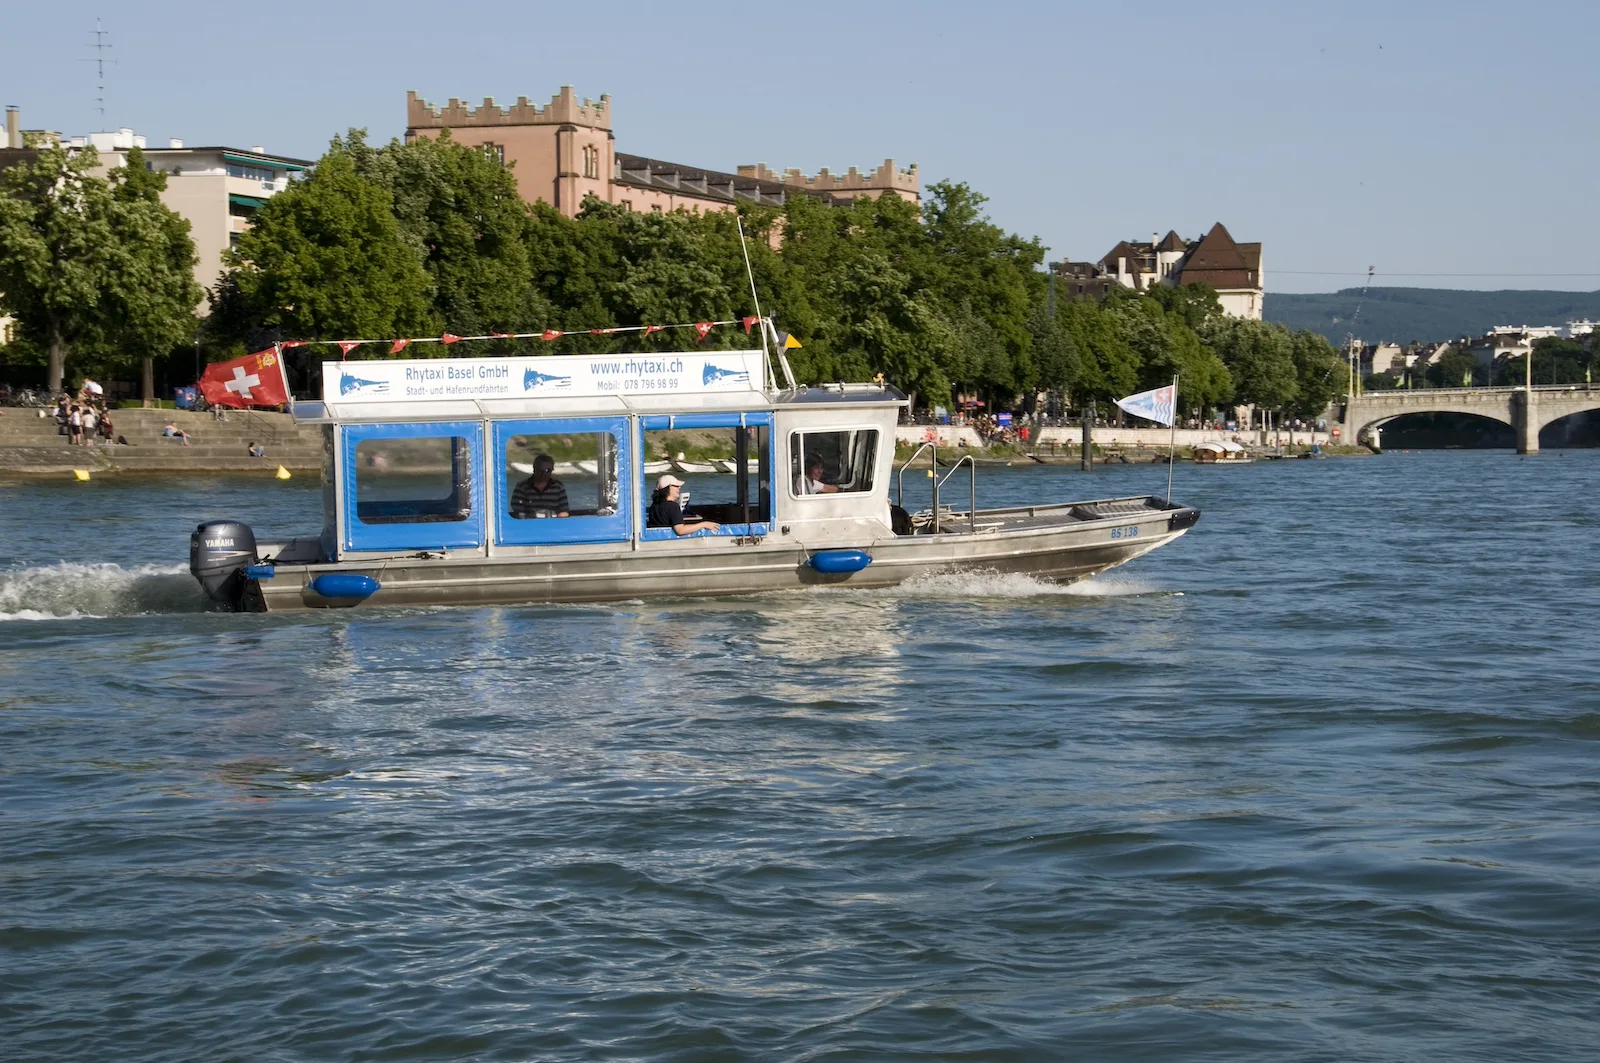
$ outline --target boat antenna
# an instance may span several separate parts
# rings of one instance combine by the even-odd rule
[[[766,322],[762,315],[750,258],[740,215],[735,211],[735,220],[748,277],[756,315],[761,326],[761,337],[764,365],[771,379],[776,383],[776,374],[772,369],[767,340]]]

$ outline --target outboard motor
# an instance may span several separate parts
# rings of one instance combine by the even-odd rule
[[[244,570],[258,561],[256,542],[251,528],[242,522],[219,520],[199,524],[191,536],[190,565],[192,574],[200,583],[209,598],[233,611],[246,611],[252,607],[246,602],[252,590],[259,594]]]

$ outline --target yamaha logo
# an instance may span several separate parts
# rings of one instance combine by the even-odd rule
[[[221,539],[211,539],[205,540],[205,545],[209,547],[217,547],[226,546],[230,547],[235,545],[234,540],[231,538]]]

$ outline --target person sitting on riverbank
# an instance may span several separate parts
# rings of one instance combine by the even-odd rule
[[[510,504],[510,513],[513,518],[522,519],[541,517],[569,517],[569,505],[566,491],[563,482],[553,476],[554,460],[548,454],[540,454],[534,460],[532,474],[514,488]]]
[[[671,528],[676,535],[683,536],[702,531],[716,531],[721,528],[718,523],[695,516],[684,516],[679,499],[683,481],[667,473],[660,477],[647,512],[647,528]]]
[[[187,432],[177,426],[173,423],[169,422],[163,427],[163,438],[171,438],[179,440],[183,446],[189,446],[191,437]]]

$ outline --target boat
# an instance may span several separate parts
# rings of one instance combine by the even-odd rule
[[[796,385],[785,361],[782,387],[760,348],[621,356],[539,356],[323,363],[320,396],[291,403],[296,423],[320,427],[324,444],[323,527],[301,538],[258,540],[249,525],[237,520],[207,520],[191,534],[190,569],[217,608],[239,611],[616,601],[643,597],[733,595],[801,589],[886,587],[932,573],[978,569],[1072,582],[1129,562],[1184,535],[1200,517],[1198,509],[1147,495],[978,508],[978,471],[969,455],[946,471],[932,442],[896,464],[895,427],[909,403],[902,392],[884,383]],[[734,473],[701,484],[689,511],[720,525],[686,534],[648,525],[647,512],[661,464],[644,458],[665,451],[670,435],[690,429],[726,439]],[[511,499],[534,455],[556,455],[575,471],[560,475],[569,502],[566,518],[512,513]],[[903,509],[906,472],[931,495],[931,504],[914,514]],[[806,491],[814,461],[823,464],[824,493]]]
[[[1240,444],[1229,441],[1208,441],[1194,445],[1193,450],[1195,464],[1218,464],[1237,465],[1250,464],[1254,460],[1250,453]]]

